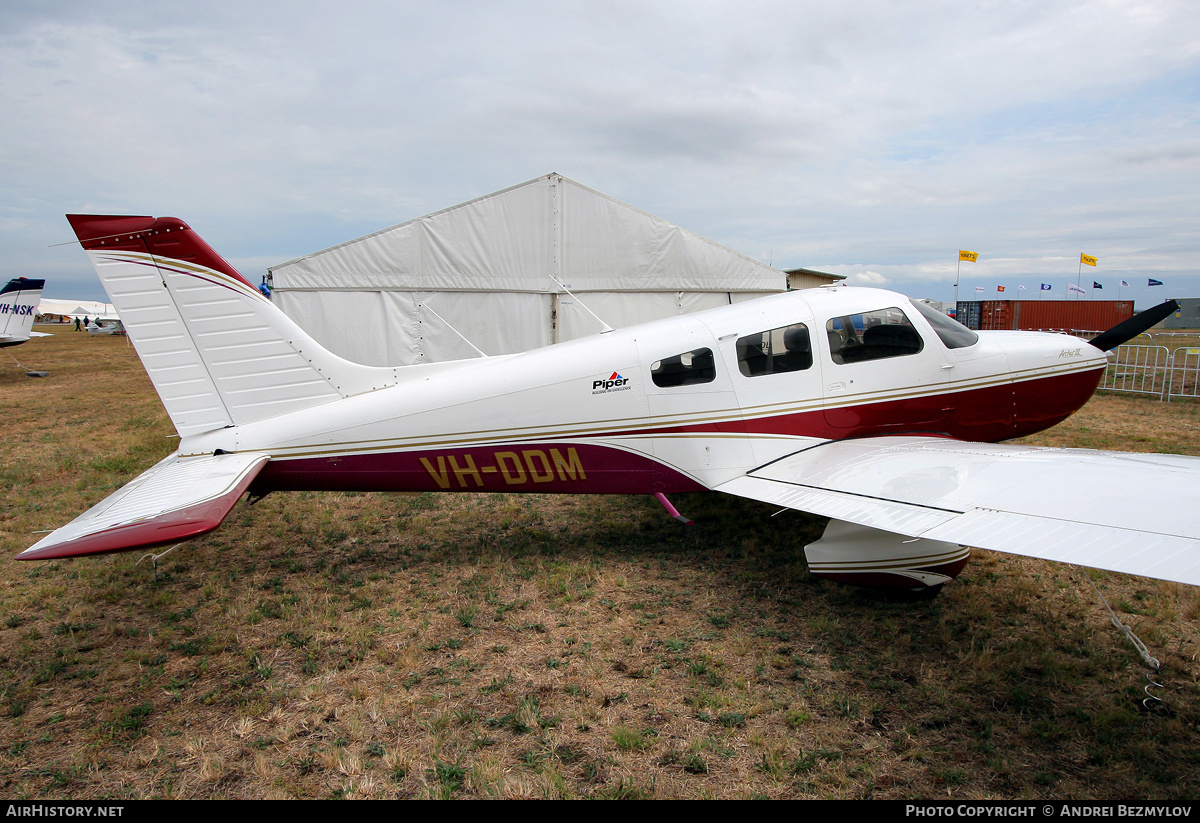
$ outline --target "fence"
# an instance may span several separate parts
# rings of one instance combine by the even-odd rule
[[[1200,346],[1191,346],[1176,348],[1172,355],[1172,363],[1171,378],[1168,385],[1168,400],[1174,397],[1180,397],[1195,398],[1200,397]]]
[[[1116,349],[1101,381],[1100,388],[1105,390],[1153,395],[1165,400],[1169,399],[1172,373],[1170,352],[1165,346],[1123,345]]]
[[[1143,333],[1115,350],[1099,387],[1102,390],[1151,395],[1168,402],[1174,398],[1200,398],[1200,331]],[[1089,340],[1098,335],[1099,331],[1071,329],[1043,329]]]
[[[1163,333],[1154,336],[1154,341],[1160,345],[1144,345],[1141,340],[1117,347],[1099,387],[1104,390],[1151,395],[1168,402],[1175,398],[1200,398],[1200,336],[1193,333]]]

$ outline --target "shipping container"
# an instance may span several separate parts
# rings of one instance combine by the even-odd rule
[[[957,315],[960,322],[975,330],[1030,330],[1099,331],[1108,329],[1133,315],[1133,300],[984,300],[980,301],[960,301],[957,305]]]
[[[1180,305],[1180,309],[1164,321],[1163,327],[1167,329],[1200,329],[1200,298],[1176,298],[1176,302]]]

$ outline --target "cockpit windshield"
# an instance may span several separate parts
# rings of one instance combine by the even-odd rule
[[[913,305],[930,323],[937,335],[949,349],[964,348],[974,345],[979,339],[978,335],[955,320],[926,304],[916,300],[911,300]]]

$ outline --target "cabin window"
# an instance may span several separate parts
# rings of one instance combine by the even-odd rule
[[[744,375],[748,377],[805,370],[811,367],[813,363],[811,341],[808,328],[803,323],[786,326],[738,338],[736,346],[739,370]]]
[[[716,376],[715,362],[711,350],[706,347],[656,361],[651,366],[651,377],[656,386],[666,388],[712,382]]]
[[[831,319],[827,324],[827,334],[833,361],[838,364],[844,364],[916,354],[922,350],[923,344],[920,334],[900,309],[894,307],[870,312],[851,314]]]
[[[969,347],[975,344],[979,338],[977,334],[960,323],[928,305],[917,301],[912,301],[914,306],[930,323],[939,338],[950,349]]]

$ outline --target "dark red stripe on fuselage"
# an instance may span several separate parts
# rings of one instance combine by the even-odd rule
[[[250,491],[257,493],[280,490],[545,492],[549,493],[626,494],[672,493],[704,489],[696,480],[645,455],[598,443],[541,441],[447,449],[427,449],[272,460],[259,475]],[[571,439],[603,439],[626,435],[778,435],[838,439],[907,433],[946,436],[973,442],[994,442],[1024,436],[1055,425],[1083,405],[1094,391],[1104,371],[1100,369],[966,391],[845,407],[788,414],[580,436]],[[924,422],[896,423],[897,416]]]
[[[540,492],[553,493],[632,494],[704,490],[696,481],[647,457],[608,446],[592,444],[536,443],[279,460],[270,462],[256,480],[252,492],[283,490]]]
[[[828,439],[916,433],[934,433],[970,442],[998,442],[1037,433],[1066,419],[1086,403],[1098,386],[1105,370],[1096,369],[1013,383],[1008,383],[961,391],[783,414],[605,433],[603,437],[626,435],[664,435],[692,433],[801,436]]]

